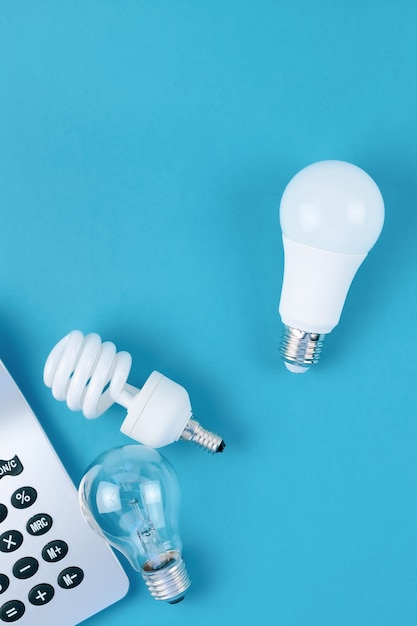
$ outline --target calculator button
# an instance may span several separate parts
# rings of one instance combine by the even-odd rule
[[[49,584],[43,583],[44,584],[39,584],[32,588],[28,594],[28,598],[31,604],[39,606],[46,604],[54,597],[55,591],[53,587]]]
[[[36,515],[29,519],[26,526],[27,531],[30,535],[35,536],[42,535],[49,531],[52,526],[53,521],[51,516],[45,513],[41,513]]]
[[[7,589],[9,586],[10,581],[9,580],[8,576],[4,574],[0,574],[0,594],[4,593]]]
[[[67,568],[60,573],[58,577],[57,581],[60,587],[64,589],[68,589],[73,588],[79,585],[82,581],[84,577],[84,573],[82,569],[73,566]]]
[[[35,574],[38,570],[39,566],[39,562],[35,558],[31,557],[23,557],[17,561],[13,567],[13,573],[16,578],[21,579],[25,579],[29,578]]]
[[[37,491],[33,487],[27,486],[18,489],[14,492],[11,498],[11,502],[14,507],[18,509],[24,509],[29,507],[36,501],[37,497]]]
[[[23,539],[23,535],[19,531],[15,530],[10,530],[0,535],[0,552],[12,552],[18,549],[22,545]]]
[[[16,600],[12,600],[5,603],[0,609],[0,619],[4,622],[14,622],[21,618],[25,612],[25,606],[22,601]]]
[[[20,460],[16,454],[14,457],[8,460],[0,460],[0,479],[6,476],[16,476],[23,472],[23,466]]]
[[[4,504],[0,504],[0,523],[4,521],[6,518],[8,514],[8,510],[6,506]]]
[[[49,543],[43,548],[42,552],[42,556],[45,561],[50,563],[62,560],[66,556],[68,552],[68,546],[66,542],[62,540],[56,540]]]

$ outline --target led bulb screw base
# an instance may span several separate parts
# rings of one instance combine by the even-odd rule
[[[185,592],[191,584],[191,581],[184,562],[179,553],[171,552],[166,555],[169,560],[162,568],[154,569],[149,563],[145,564],[141,571],[144,580],[150,593],[154,599],[159,600],[166,601],[171,604],[175,604],[183,600]]]
[[[187,423],[179,439],[195,443],[211,453],[223,452],[226,444],[220,436],[205,429],[194,419],[190,419]]]
[[[324,334],[310,332],[284,325],[280,348],[280,354],[289,370],[295,372],[301,373],[306,370],[311,366],[319,362],[324,342],[326,335]]]

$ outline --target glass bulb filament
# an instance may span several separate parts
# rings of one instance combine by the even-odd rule
[[[153,570],[159,569],[165,566],[169,560],[163,550],[163,543],[149,517],[143,514],[139,504],[139,500],[135,498],[128,502],[134,513],[136,521],[136,529],[135,531],[142,547],[143,552],[146,554],[148,567]]]

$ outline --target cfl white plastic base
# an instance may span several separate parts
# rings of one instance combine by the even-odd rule
[[[128,407],[127,416],[121,426],[120,431],[135,440],[145,443],[149,446],[156,448],[167,445],[179,439],[192,415],[191,403],[187,391],[180,385],[155,370],[148,378],[140,392],[133,399]]]

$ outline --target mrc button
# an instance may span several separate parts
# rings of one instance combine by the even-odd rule
[[[53,522],[52,518],[49,514],[43,513],[39,513],[28,520],[26,527],[27,532],[31,535],[34,536],[42,535],[48,532],[52,526]]]

